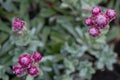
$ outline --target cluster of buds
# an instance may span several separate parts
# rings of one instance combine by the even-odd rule
[[[18,18],[14,18],[12,24],[12,28],[13,32],[14,32],[21,35],[22,34],[27,30],[25,26],[26,24],[24,21]]]
[[[111,21],[116,18],[116,14],[115,10],[111,9],[108,9],[103,13],[100,7],[96,6],[92,8],[92,12],[90,13],[92,13],[91,17],[86,18],[85,20],[85,24],[90,27],[89,28],[88,32],[91,36],[96,37],[100,35],[101,31],[100,29],[105,29],[109,23]]]
[[[25,53],[19,56],[18,59],[18,64],[14,66],[13,67],[13,72],[19,77],[24,76],[22,75],[28,74],[34,77],[38,75],[39,73],[39,68],[37,66],[41,59],[42,59],[42,55],[38,52],[35,52],[31,55],[27,53]]]

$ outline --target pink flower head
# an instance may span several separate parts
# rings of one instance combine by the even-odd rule
[[[101,28],[105,28],[108,24],[109,21],[107,16],[103,14],[100,14],[96,16],[95,21],[96,25]]]
[[[32,56],[33,61],[38,62],[42,59],[42,55],[38,52],[34,52]]]
[[[102,11],[100,7],[96,6],[92,8],[92,15],[95,16],[101,13]]]
[[[24,69],[19,65],[15,65],[14,67],[13,65],[13,71],[18,77],[19,75],[19,77],[24,75],[25,73]]]
[[[19,19],[20,18],[16,18],[13,20],[12,27],[13,25],[13,30],[18,31],[22,30],[23,26],[24,28],[25,22],[24,21]]]
[[[27,73],[34,77],[38,75],[39,74],[39,70],[36,66],[32,66],[26,70],[29,72]]]
[[[88,33],[92,36],[94,37],[99,36],[100,32],[100,30],[99,29],[95,27],[91,27],[90,29],[89,27]]]
[[[93,22],[91,17],[89,17],[85,19],[85,24],[88,26],[92,26],[93,24]]]
[[[19,55],[18,62],[22,67],[30,67],[32,63],[31,55],[26,53],[24,55],[23,53],[20,57]]]
[[[108,15],[109,20],[112,20],[116,18],[116,11],[112,9],[108,9],[108,11],[107,9],[105,13],[106,15],[107,17]]]
[[[102,30],[100,29],[105,29],[109,23],[111,21],[116,18],[116,14],[115,10],[111,9],[106,10],[106,11],[107,12],[103,13],[100,7],[96,6],[94,7],[93,7],[91,12],[92,14],[92,16],[85,19],[85,23],[88,27],[89,25],[89,30],[88,31],[89,35],[94,36],[92,37],[96,37],[99,36]]]

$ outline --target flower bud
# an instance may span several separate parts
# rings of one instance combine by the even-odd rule
[[[99,36],[100,32],[100,30],[99,29],[95,27],[91,27],[91,29],[90,27],[88,31],[89,35],[90,35],[94,37],[95,37]]]
[[[95,16],[101,13],[102,11],[100,7],[96,6],[92,8],[92,15]]]
[[[33,61],[38,62],[42,59],[42,55],[38,52],[34,52],[32,56]]]
[[[91,17],[89,17],[85,19],[85,24],[88,26],[92,26],[93,24],[93,22]]]
[[[31,66],[31,67],[27,69],[28,74],[29,74],[34,77],[38,75],[39,73],[39,69],[35,66]]]
[[[105,14],[106,14],[107,17],[108,15],[109,20],[112,20],[116,18],[116,14],[115,10],[111,9],[107,9],[109,10],[106,10]]]
[[[20,18],[16,18],[13,20],[12,27],[13,31],[18,31],[22,30],[25,24],[25,22],[24,21],[19,19]]]
[[[19,55],[18,62],[22,67],[30,67],[32,63],[31,55],[26,53],[24,55],[23,53],[20,57]]]
[[[105,28],[108,24],[109,20],[108,21],[108,17],[103,14],[100,14],[96,16],[95,21],[96,25],[101,28]]]
[[[25,73],[24,69],[19,65],[15,65],[14,67],[13,65],[13,71],[18,77],[19,75],[19,77],[24,75]]]

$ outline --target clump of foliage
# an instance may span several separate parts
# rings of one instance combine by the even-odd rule
[[[1,23],[0,32],[0,66],[0,79],[7,80],[41,80],[87,80],[85,79],[91,80],[93,74],[95,74],[96,70],[103,70],[106,68],[110,70],[114,69],[113,68],[113,64],[118,61],[116,61],[117,55],[113,52],[114,45],[109,45],[107,42],[115,38],[119,35],[119,31],[118,27],[114,27],[117,25],[112,25],[112,29],[110,26],[108,29],[103,30],[101,34],[105,34],[103,36],[96,38],[89,36],[87,27],[84,23],[85,18],[89,16],[90,16],[92,7],[96,5],[101,4],[102,2],[106,3],[108,1],[100,0],[0,0],[0,25]],[[42,53],[42,59],[39,65],[40,71],[39,75],[35,77],[31,77],[30,75],[26,75],[22,77],[18,77],[13,73],[13,69],[12,68],[17,62],[19,56],[23,53],[27,53],[31,54],[35,51],[37,51]],[[28,32],[23,36],[18,35],[20,34],[14,35],[12,28],[12,22],[15,17],[17,17],[21,19],[27,23],[26,27]],[[112,7],[113,9],[115,1],[114,3],[112,0],[106,5],[111,8]],[[116,4],[115,8],[117,12],[118,11],[119,5],[119,0],[116,0]],[[105,10],[108,8],[103,6],[102,5],[102,9]]]

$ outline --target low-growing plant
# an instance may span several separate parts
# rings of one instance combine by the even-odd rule
[[[117,54],[113,51],[114,45],[109,45],[108,42],[118,36],[120,31],[119,31],[118,27],[111,27],[110,22],[113,22],[117,15],[116,11],[113,9],[108,9],[105,7],[95,6],[99,4],[106,1],[102,0],[47,0],[5,0],[7,1],[1,0],[0,3],[1,4],[0,11],[0,23],[1,25],[0,30],[0,34],[3,38],[0,38],[0,79],[5,80],[92,80],[93,75],[95,74],[98,69],[102,71],[106,69],[113,70],[113,64],[117,62]]]

